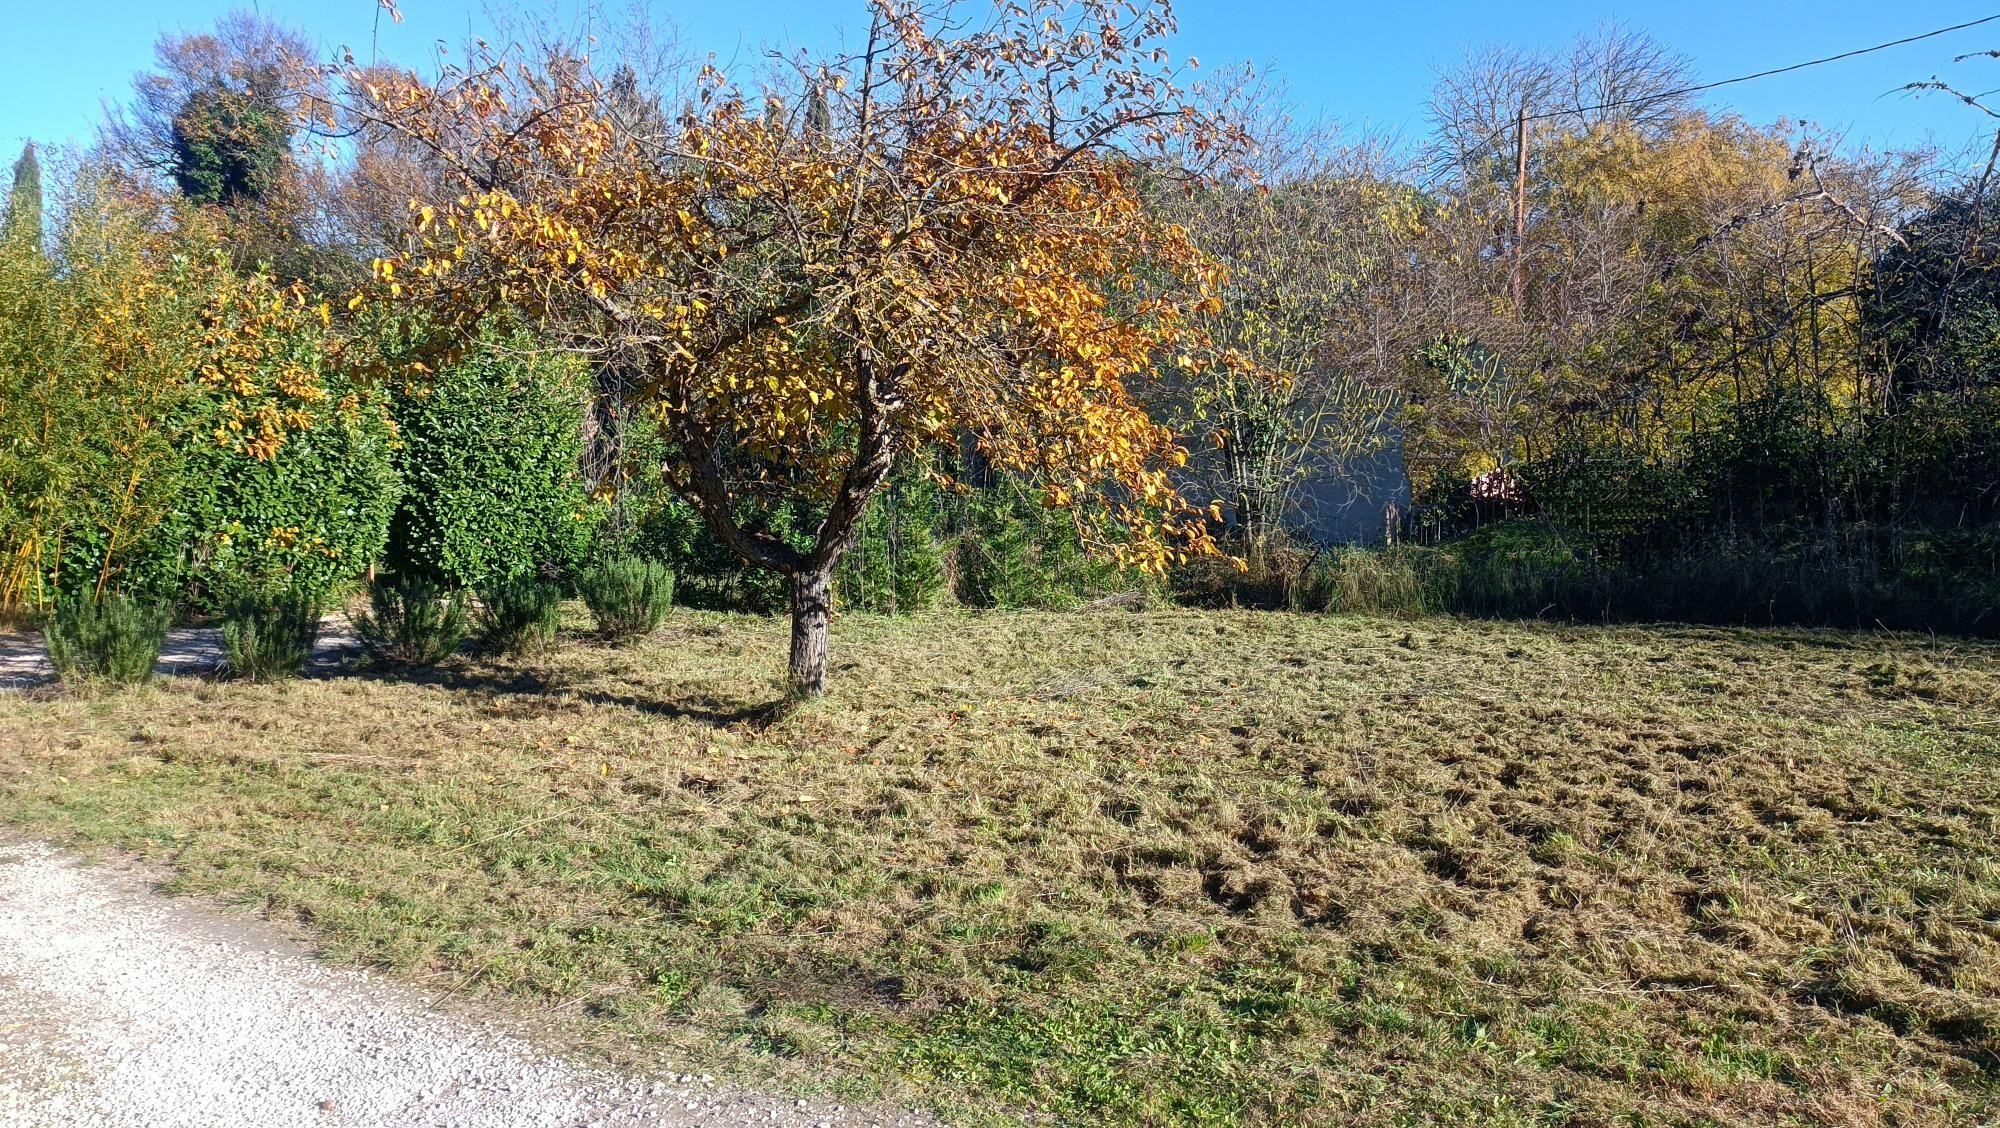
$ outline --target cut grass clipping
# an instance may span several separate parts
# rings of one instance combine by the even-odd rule
[[[688,1063],[930,1104],[966,1121],[1140,1124],[1978,1124],[2000,1114],[2000,647],[1852,634],[1329,619],[1257,613],[1114,612],[841,619],[835,698],[776,713],[785,623],[693,613],[631,649],[566,646],[528,668],[490,660],[442,668],[417,682],[365,676],[266,685],[172,680],[156,692],[107,700],[0,698],[0,811],[38,835],[134,847],[175,866],[177,890],[235,898],[308,923],[333,956],[394,967],[440,990],[542,999],[552,1031],[638,1069]]]

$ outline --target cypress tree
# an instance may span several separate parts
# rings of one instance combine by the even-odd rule
[[[42,248],[42,177],[36,147],[30,140],[13,167],[13,180],[6,207],[4,221],[0,221],[0,241],[11,243],[17,239],[28,239],[39,253]]]

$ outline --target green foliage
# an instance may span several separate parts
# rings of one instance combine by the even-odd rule
[[[925,475],[906,475],[871,500],[858,529],[856,541],[839,563],[834,579],[835,599],[840,606],[884,614],[903,614],[935,608],[949,596],[946,555],[936,532],[942,499],[935,483]]]
[[[144,582],[132,566],[153,549],[178,500],[182,446],[169,421],[192,395],[189,366],[198,333],[204,264],[198,255],[174,255],[158,229],[158,214],[123,197],[109,175],[88,171],[69,185],[47,255],[21,239],[0,240],[0,606],[39,608],[58,598],[128,589],[165,597],[176,584]]]
[[[923,611],[954,600],[975,607],[1062,609],[1107,595],[1146,588],[1149,580],[1090,555],[1069,512],[1042,506],[1032,490],[1010,477],[959,495],[941,489],[920,460],[906,465],[866,509],[856,540],[835,570],[835,598],[841,606],[889,615]],[[642,517],[625,543],[627,551],[668,564],[680,582],[679,602],[696,608],[774,614],[787,610],[789,595],[782,575],[746,566],[686,503],[674,498],[658,503]],[[737,523],[744,529],[772,536],[802,551],[812,544],[813,532],[804,506],[760,506],[739,504]]]
[[[674,592],[674,573],[663,564],[636,556],[616,556],[583,573],[577,583],[579,593],[593,615],[600,635],[609,641],[620,642],[641,638],[656,629],[671,606]]]
[[[267,198],[280,183],[289,159],[290,125],[285,111],[257,91],[239,91],[217,84],[193,91],[171,122],[171,175],[178,189],[194,203],[224,206]]]
[[[185,457],[179,502],[159,551],[146,564],[155,577],[184,585],[186,602],[199,609],[214,609],[241,590],[281,584],[322,603],[381,554],[402,487],[393,462],[394,434],[379,392],[356,385],[340,368],[327,366],[322,377],[330,401],[267,458],[209,440],[215,401],[200,402],[201,418],[186,425],[192,439]],[[299,363],[318,363],[319,339],[290,342]]]
[[[1903,241],[1889,245],[1876,264],[1875,282],[1861,310],[1872,346],[1868,354],[1892,388],[1905,395],[2000,385],[2000,281],[1995,278],[1996,249],[1990,232],[1992,202],[1964,193],[1943,196],[1902,226]]]
[[[1635,450],[1610,443],[1591,444],[1578,434],[1566,434],[1549,457],[1519,467],[1516,477],[1541,514],[1554,524],[1614,553],[1619,545],[1686,516],[1695,503],[1692,484],[1676,465],[1663,465]]]
[[[114,177],[92,173],[69,185],[50,254],[36,254],[21,241],[0,242],[0,604],[38,605],[58,596],[126,591],[212,612],[236,590],[279,582],[321,596],[363,570],[379,554],[396,494],[391,428],[380,395],[350,378],[340,344],[301,298],[261,277],[235,274],[193,223],[177,228],[156,204],[121,191]]]
[[[19,244],[26,249],[40,254],[43,237],[43,202],[41,169],[35,145],[30,141],[13,167],[12,181],[3,216],[0,216],[0,244]]]
[[[518,576],[494,581],[480,589],[480,631],[482,643],[490,649],[511,656],[545,652],[553,647],[559,630],[562,590],[558,585],[530,576]]]
[[[1604,607],[1588,582],[1594,577],[1593,563],[1578,538],[1549,522],[1519,519],[1490,526],[1450,546],[1461,567],[1453,609],[1480,615],[1536,616],[1544,614],[1601,617]]]
[[[110,594],[101,599],[75,598],[59,601],[45,624],[44,633],[51,663],[65,684],[139,684],[149,680],[163,645],[171,614],[163,604],[145,602],[120,594]]]
[[[1069,513],[1044,507],[1021,484],[1004,480],[990,488],[977,491],[966,503],[955,543],[956,589],[960,601],[974,607],[1064,609],[1113,592],[1133,590],[1143,585],[1144,579],[1088,554]]]
[[[579,472],[586,373],[575,358],[553,352],[525,334],[503,335],[489,326],[468,354],[396,400],[393,410],[402,444],[396,458],[407,490],[391,524],[386,563],[399,574],[420,575],[442,584],[472,587],[544,570],[566,575],[586,558],[602,511],[589,497]]]
[[[720,540],[690,506],[676,497],[657,498],[653,506],[636,524],[621,549],[664,564],[677,578],[681,603],[706,610],[729,610],[757,614],[780,614],[789,607],[789,594],[784,577],[770,570],[750,567]],[[737,524],[746,531],[772,536],[804,552],[811,545],[811,532],[802,506],[758,507],[745,502],[738,507]]]
[[[1410,616],[1448,612],[1456,603],[1461,578],[1458,558],[1439,550],[1418,546],[1395,546],[1384,549],[1345,547],[1313,555],[1290,586],[1288,602],[1292,610]]]
[[[1595,622],[1691,622],[1735,626],[1801,625],[1920,630],[2000,636],[2000,532],[1987,528],[1923,533],[1863,527],[1724,537],[1617,557],[1593,554],[1590,538],[1537,519],[1505,521],[1440,547],[1343,548],[1301,561],[1284,556],[1268,567],[1286,585],[1292,610],[1407,615],[1446,613],[1503,618],[1553,618]],[[1184,592],[1184,598],[1225,605],[1229,599]]]
[[[221,631],[229,672],[236,677],[254,681],[269,681],[300,675],[311,656],[320,630],[320,605],[311,594],[282,590],[242,593],[228,602]]]
[[[398,577],[392,581],[375,583],[371,591],[371,611],[354,618],[356,632],[363,644],[376,659],[404,666],[431,666],[453,655],[469,631],[463,590],[445,589],[420,578]]]

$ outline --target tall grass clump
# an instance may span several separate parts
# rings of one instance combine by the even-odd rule
[[[1413,616],[1450,611],[1457,598],[1461,570],[1456,558],[1435,550],[1410,545],[1379,549],[1345,547],[1318,554],[1298,570],[1289,585],[1288,604],[1294,611]]]
[[[559,630],[562,589],[557,585],[529,575],[494,581],[480,589],[479,629],[482,646],[502,654],[515,655],[545,652],[553,647]]]
[[[44,633],[50,659],[63,683],[74,686],[139,684],[149,680],[163,645],[170,615],[165,605],[141,602],[122,594],[113,594],[96,601],[85,597],[59,602],[45,625]]]
[[[1604,620],[1611,615],[1605,575],[1594,563],[1587,543],[1548,522],[1518,519],[1487,527],[1451,545],[1448,550],[1459,563],[1459,579],[1453,610],[1472,615],[1506,617],[1566,617],[1582,620]]]
[[[299,675],[312,654],[320,626],[320,609],[316,599],[305,593],[284,592],[277,594],[239,595],[228,602],[221,631],[228,670],[233,676],[252,681],[267,681]]]
[[[369,653],[379,660],[406,666],[433,665],[454,654],[468,633],[468,619],[463,592],[420,579],[401,578],[375,584],[371,591],[371,611],[355,618],[356,633]]]
[[[635,556],[616,556],[583,573],[577,584],[579,593],[592,614],[600,635],[607,640],[617,642],[635,640],[655,630],[671,606],[674,589],[674,574],[664,565]]]

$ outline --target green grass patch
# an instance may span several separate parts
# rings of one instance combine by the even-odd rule
[[[176,890],[240,900],[307,925],[332,957],[395,968],[442,990],[523,998],[569,1037],[624,1065],[693,1060],[742,1075],[928,1104],[964,1121],[1132,1124],[1967,1124],[2000,1113],[2000,646],[1899,636],[1346,618],[1189,611],[846,617],[836,624],[832,698],[783,710],[783,622],[682,611],[630,649],[573,645],[520,661],[460,656],[426,672],[262,684],[173,681],[110,698],[0,698],[0,814],[37,834],[134,850],[172,865]]]

